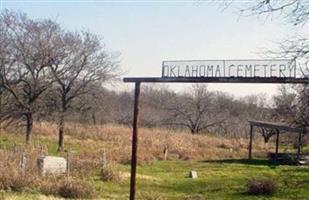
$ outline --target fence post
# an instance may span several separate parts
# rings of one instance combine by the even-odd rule
[[[44,156],[44,152],[43,154],[44,150],[43,152],[43,146],[41,144],[40,149],[40,157]]]
[[[17,151],[17,147],[16,143],[14,143],[13,148],[13,153],[15,154]]]
[[[68,178],[70,174],[70,173],[71,155],[70,149],[67,149],[67,152],[66,157],[67,161],[66,172]]]
[[[162,159],[167,160],[168,152],[168,145],[164,145],[163,154],[164,152],[164,158]]]
[[[26,168],[27,162],[26,156],[24,152],[23,151],[21,156],[20,160],[21,158],[20,163],[20,167],[23,173],[24,173]]]
[[[107,162],[106,153],[105,149],[103,149],[102,160],[102,166],[104,169],[107,165]]]

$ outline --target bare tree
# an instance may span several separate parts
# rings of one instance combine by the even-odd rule
[[[222,124],[226,120],[223,116],[224,111],[217,112],[221,109],[216,108],[214,101],[213,94],[207,90],[207,87],[202,85],[194,85],[191,92],[183,95],[179,98],[176,99],[168,109],[168,111],[172,113],[169,124],[174,125],[186,127],[190,130],[192,134],[198,133],[202,131],[208,130],[210,128]]]
[[[309,18],[309,1],[307,0],[258,0],[256,1],[248,1],[246,6],[242,8],[241,9],[242,14],[246,16],[255,15],[265,15],[268,17],[275,14],[282,16],[285,19],[290,23],[297,26],[298,25],[302,25],[306,24]]]
[[[101,82],[91,83],[87,88],[87,93],[76,98],[70,103],[70,107],[69,111],[67,115],[67,120],[74,121],[81,123],[87,123],[95,125],[100,124],[100,125],[110,123],[115,123],[117,117],[119,117],[120,113],[125,113],[126,111],[122,109],[118,111],[117,108],[121,103],[118,99],[117,92],[109,90],[103,87]]]
[[[48,70],[48,65],[49,57],[53,54],[53,50],[52,42],[56,33],[60,29],[57,25],[49,20],[35,21],[28,19],[26,15],[5,10],[1,13],[0,20],[1,27],[5,29],[7,35],[6,39],[9,44],[4,50],[9,51],[9,59],[1,68],[0,80],[3,88],[10,93],[14,100],[10,107],[15,109],[10,113],[16,117],[20,117],[26,121],[26,142],[29,143],[33,124],[33,115],[37,110],[35,104],[37,100],[48,87],[50,85],[51,81]]]
[[[251,15],[265,15],[267,16],[277,14],[295,26],[302,28],[306,25],[309,19],[309,0],[263,0],[261,1],[251,1],[248,6],[241,9],[241,10],[246,16]],[[294,60],[298,60],[300,64],[301,62],[302,76],[309,78],[309,69],[308,65],[309,51],[309,40],[306,35],[297,34],[295,37],[287,39],[281,42],[279,46],[279,50],[275,50],[276,55],[281,57],[288,58]],[[297,102],[293,109],[297,111],[294,115],[294,123],[298,124],[298,126],[307,126],[309,123],[309,118],[307,113],[309,105],[308,104],[309,95],[308,94],[308,84],[303,84],[305,85],[295,87],[298,93],[296,98]],[[288,97],[292,99],[292,96]]]
[[[50,60],[50,68],[56,83],[56,90],[60,100],[59,118],[58,141],[58,151],[63,150],[64,138],[65,116],[66,116],[69,106],[72,106],[71,102],[79,96],[87,94],[89,90],[87,88],[92,84],[97,82],[98,83],[109,80],[115,76],[118,69],[118,64],[113,56],[106,51],[102,45],[101,41],[98,36],[87,32],[63,32],[59,38],[58,45],[58,54]]]
[[[303,28],[307,25],[309,18],[309,0],[262,0],[260,1],[254,1],[248,2],[249,6],[243,8],[241,11],[245,16],[254,15],[266,15],[267,17],[275,15],[283,17],[287,22],[299,28]],[[309,42],[307,34],[300,34],[299,30],[295,35],[295,36],[287,39],[281,42],[279,46],[279,50],[274,50],[275,54],[279,57],[288,58],[293,61],[297,60],[301,67],[302,76],[308,79],[309,75],[308,59],[309,57]],[[304,128],[309,126],[309,89],[308,84],[304,84],[295,87],[297,94],[294,98],[296,101],[289,113],[289,114],[285,116],[289,119],[292,114],[294,120],[291,120],[294,125]],[[291,99],[291,95],[287,98]],[[281,115],[284,113],[278,113]],[[301,134],[299,138],[301,140]],[[292,106],[291,104],[287,106]],[[301,141],[297,142],[301,143]]]
[[[117,100],[118,103],[117,104],[114,108],[115,108],[115,111],[113,112],[117,113],[117,115],[115,119],[115,122],[120,124],[124,124],[128,125],[132,123],[133,117],[132,111],[133,107],[134,98],[132,94],[132,93],[126,91],[119,94]]]
[[[250,16],[254,15],[261,16],[266,16],[266,17],[274,15],[278,17],[282,17],[289,23],[297,27],[303,28],[307,23],[309,19],[309,0],[257,0],[255,1],[249,1],[242,4],[240,9],[241,13],[245,16]],[[293,37],[285,40],[279,43],[279,49],[273,51],[272,53],[275,53],[277,57],[290,58],[293,60],[300,59],[308,59],[308,52],[309,54],[308,43],[309,41],[306,35],[299,34],[299,32]],[[236,1],[231,0],[229,1],[224,1],[224,3],[229,2],[229,3],[234,2],[236,5]],[[302,74],[305,76],[308,74],[308,71]]]
[[[297,94],[290,88],[287,87],[289,86],[281,85],[279,89],[279,94],[273,96],[274,105],[273,116],[277,122],[278,121],[285,122],[285,123],[292,124],[295,117],[296,112],[297,108],[297,98],[296,100]]]
[[[1,20],[0,25],[0,70],[0,74],[2,74],[3,70],[7,67],[13,64],[15,62],[11,59],[10,58],[10,54],[9,50],[10,48],[10,44],[8,41],[8,37],[7,26],[4,26],[3,22]],[[8,119],[9,116],[7,110],[3,108],[5,106],[7,102],[3,103],[5,98],[6,97],[4,97],[6,93],[3,83],[1,81],[0,86],[0,118],[1,128],[2,126],[2,122]]]
[[[302,85],[297,88],[298,92],[297,101],[296,111],[294,121],[295,124],[302,127],[308,127],[309,125],[309,89],[308,85]]]
[[[141,117],[140,122],[142,126],[151,127],[159,126],[164,124],[167,120],[168,112],[166,108],[168,108],[173,98],[174,100],[176,95],[176,94],[165,86],[158,84],[160,85],[152,85],[144,86],[141,95]]]

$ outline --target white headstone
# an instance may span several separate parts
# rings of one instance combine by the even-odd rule
[[[189,177],[194,179],[198,178],[197,173],[196,171],[190,171],[189,173]]]
[[[43,175],[51,174],[52,175],[61,175],[66,173],[67,167],[67,162],[65,158],[61,157],[48,156],[45,156],[38,158],[38,166],[41,173]]]

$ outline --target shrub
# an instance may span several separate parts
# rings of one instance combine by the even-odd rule
[[[0,190],[20,192],[25,190],[27,188],[31,187],[33,180],[33,179],[32,175],[25,175],[19,171],[15,169],[11,168],[12,169],[7,168],[6,169],[2,169],[0,173]]]
[[[102,168],[100,173],[100,177],[102,181],[114,181],[118,182],[122,181],[122,179],[121,175],[118,171],[117,172],[113,166],[108,165]]]
[[[42,176],[41,176],[39,180],[35,182],[34,187],[41,193],[45,195],[52,195],[57,196],[58,194],[60,184],[64,181],[64,177],[46,176],[45,175],[43,179]]]
[[[248,181],[247,186],[247,193],[251,195],[269,195],[273,194],[276,190],[276,186],[274,180],[269,178],[264,178],[260,179],[252,179]]]
[[[56,177],[48,176],[50,177],[45,177],[44,180],[41,180],[37,183],[36,188],[38,188],[41,193],[47,195],[60,196],[64,198],[73,199],[77,198],[78,199],[86,199],[93,198],[96,196],[96,192],[94,187],[90,184],[87,182],[82,181],[72,177],[67,179],[65,178]]]
[[[77,180],[71,179],[67,179],[69,180],[62,181],[59,185],[57,189],[58,189],[58,195],[62,196],[61,197],[73,199],[75,198],[79,198],[83,199],[88,198],[92,198],[96,196],[96,193],[94,187],[88,183]]]
[[[25,190],[30,187],[31,187],[32,182],[28,177],[21,175],[19,175],[11,179],[11,182],[10,189],[15,192],[20,192]]]

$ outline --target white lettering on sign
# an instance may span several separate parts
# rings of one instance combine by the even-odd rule
[[[296,63],[289,60],[202,60],[200,61],[163,61],[162,70],[162,77],[277,77],[296,78]]]

